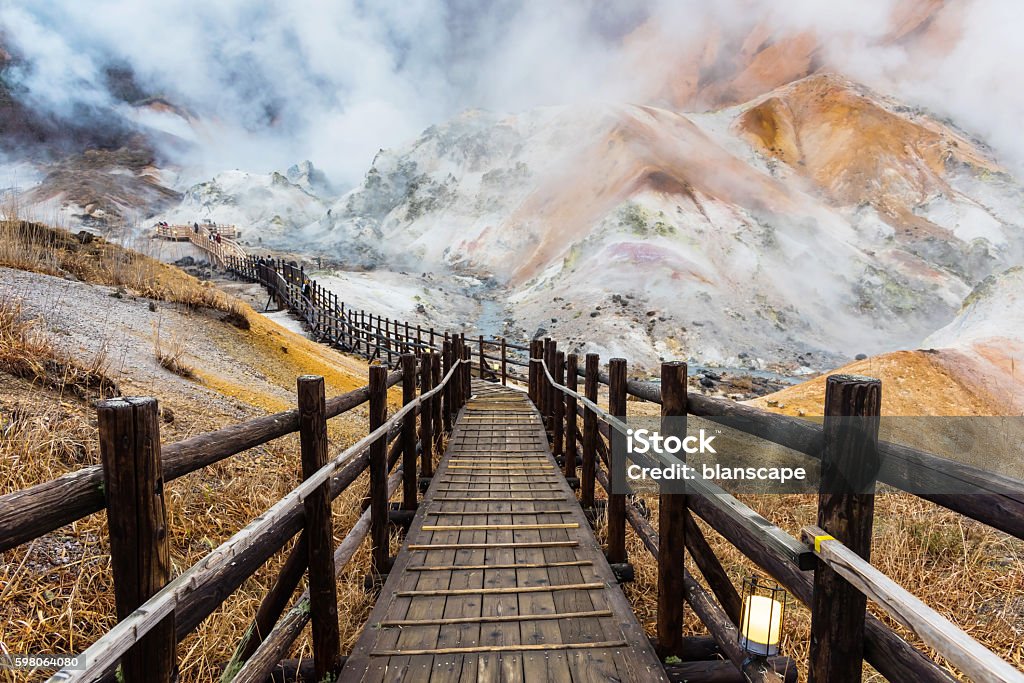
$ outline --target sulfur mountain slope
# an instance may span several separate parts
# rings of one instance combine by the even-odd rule
[[[960,133],[836,76],[823,74],[790,84],[740,107],[692,116],[654,107],[602,104],[536,110],[508,117],[473,111],[429,129],[407,149],[381,151],[362,183],[301,233],[308,246],[342,255],[352,263],[395,268],[453,270],[496,283],[495,296],[527,335],[540,328],[574,342],[607,339],[596,351],[625,355],[649,366],[661,356],[684,354],[705,361],[733,364],[835,367],[860,352],[871,354],[914,345],[954,316],[962,300],[981,279],[1019,260],[1022,242],[1016,217],[1024,206],[1020,189],[980,148]]]
[[[962,33],[966,3],[943,0],[895,0],[887,4],[884,12],[871,14],[878,6],[859,12],[839,7],[831,20],[813,22],[802,15],[800,9],[781,5],[766,8],[765,4],[748,0],[732,0],[703,7],[680,6],[674,22],[659,16],[640,25],[624,38],[627,58],[621,66],[622,74],[638,85],[637,99],[681,111],[710,111],[738,105],[761,96],[777,88],[815,74],[843,69],[851,54],[870,48],[897,49],[905,57],[895,71],[905,77],[912,78],[917,68],[927,68],[928,58],[948,54]],[[879,34],[873,45],[865,46],[861,32],[869,16]],[[843,26],[844,15],[853,26]]]

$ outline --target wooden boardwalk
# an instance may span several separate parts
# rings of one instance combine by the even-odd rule
[[[665,681],[664,670],[617,583],[579,505],[549,452],[540,417],[523,392],[474,380],[474,394],[459,417],[443,459],[420,506],[372,614],[339,680],[477,681]]]

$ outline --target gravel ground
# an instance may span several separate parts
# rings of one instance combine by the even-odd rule
[[[208,418],[196,420],[195,429],[207,429],[293,406],[295,376],[312,372],[327,376],[328,396],[363,385],[365,363],[332,352],[324,347],[284,330],[295,323],[282,326],[250,313],[253,329],[246,332],[220,320],[220,312],[190,310],[180,305],[133,296],[116,288],[0,267],[0,297],[20,302],[23,316],[39,320],[59,349],[88,366],[101,360],[109,377],[118,383],[124,395],[152,395],[174,410]],[[161,367],[154,352],[157,329],[163,346],[184,344],[183,363],[197,372],[194,379],[183,378]],[[244,301],[255,304],[260,297],[258,285],[222,285]]]

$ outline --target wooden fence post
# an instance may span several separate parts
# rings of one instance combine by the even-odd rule
[[[359,327],[357,333],[357,352],[362,354],[364,357],[369,355],[369,351],[366,345],[366,319],[365,310],[360,309],[358,316],[358,323]]]
[[[563,447],[564,433],[563,423],[565,406],[564,395],[560,389],[556,388],[556,385],[564,386],[565,380],[565,353],[559,349],[555,354],[555,362],[551,373],[555,380],[552,386],[552,402],[553,444],[552,453],[558,459],[562,457],[564,453]]]
[[[443,388],[441,394],[443,398],[442,414],[443,426],[442,428],[445,433],[450,433],[451,429],[451,411],[453,388],[453,382],[449,381]],[[442,378],[447,377],[452,368],[452,345],[446,334],[446,338],[442,343]]]
[[[577,456],[577,402],[575,397],[567,394],[564,401],[565,427],[566,440],[565,445],[564,474],[567,479],[572,480],[576,478]],[[569,354],[566,361],[565,372],[565,385],[572,391],[578,391],[578,358],[576,354]]]
[[[538,406],[546,433],[550,429],[547,404],[548,393],[547,388],[548,384],[544,369],[547,365],[549,357],[552,340],[549,336],[543,339],[539,357],[537,383],[538,383]]]
[[[608,493],[607,515],[608,561],[613,564],[627,563],[627,556],[625,544],[625,495],[621,493]],[[623,420],[626,416],[626,389],[627,373],[626,360],[621,358],[612,358],[609,364],[609,414]],[[609,474],[608,478],[610,483],[615,480],[614,472],[616,456],[614,442],[619,436],[616,430],[610,429],[611,438],[609,445]]]
[[[484,337],[481,333],[478,337],[479,365],[479,377],[481,380],[485,380],[485,373],[487,365],[485,360],[484,341]]]
[[[383,436],[371,444],[369,451],[369,470],[371,523],[372,573],[376,575],[386,574],[389,570],[389,526],[387,480],[387,438]],[[373,432],[385,423],[387,415],[387,368],[382,365],[372,365],[369,369],[369,431]]]
[[[543,389],[544,418],[547,431],[552,435],[554,430],[554,409],[553,405],[555,396],[553,386],[551,381],[548,377],[554,378],[556,373],[555,365],[557,350],[557,342],[550,338],[545,338],[545,350],[544,365],[547,370],[546,374],[542,369],[541,382]]]
[[[471,374],[472,364],[472,354],[471,349],[468,344],[463,343],[463,359],[465,360],[464,369],[464,391],[462,395],[462,400],[460,408],[465,406],[472,394],[472,378]]]
[[[583,426],[581,497],[581,506],[586,510],[592,510],[594,506],[596,467],[597,415],[588,408],[584,407]],[[585,376],[584,395],[590,401],[596,404],[598,396],[599,368],[599,355],[594,353],[587,353],[585,359]]]
[[[462,367],[459,362],[461,358],[461,349],[458,335],[453,334],[451,340],[451,366],[453,370],[451,385],[451,421],[453,424],[456,419],[461,406],[461,396],[463,384],[462,373]]]
[[[436,395],[432,401],[433,423],[433,434],[435,442],[435,452],[441,453],[441,446],[444,429],[442,417],[442,408],[441,399],[443,394],[443,390]],[[441,361],[440,354],[432,351],[432,365],[431,369],[432,381],[432,387],[436,387],[441,383],[443,376],[441,372]]]
[[[507,342],[504,336],[501,340],[501,382],[503,386],[507,386]]]
[[[159,431],[158,402],[152,398],[117,398],[97,403],[100,454],[103,467],[117,618],[124,619],[166,585],[170,578],[170,557]],[[148,681],[167,683],[177,678],[175,622],[173,612],[146,635],[122,657],[121,668],[125,683]]]
[[[540,410],[540,403],[538,387],[538,373],[539,369],[537,361],[540,357],[542,341],[535,339],[530,341],[527,373],[528,375],[528,395],[531,401]]]
[[[403,418],[401,437],[402,441],[403,483],[403,501],[402,510],[415,510],[417,506],[418,480],[416,462],[416,413],[413,409]],[[403,397],[403,405],[407,405],[416,399],[417,361],[415,354],[407,353],[401,356]]]
[[[821,487],[818,502],[818,526],[866,560],[870,560],[875,480],[879,466],[877,445],[882,386],[879,380],[860,376],[834,375],[827,377],[821,465]],[[849,683],[861,680],[866,596],[820,562],[815,570],[811,609],[812,617],[808,683]]]
[[[437,395],[426,400],[420,407],[420,438],[421,448],[420,487],[432,477],[433,455],[433,447],[434,405],[437,399]],[[434,352],[423,352],[420,357],[420,392],[421,396],[432,390],[434,386],[432,369],[435,356]]]
[[[659,545],[658,578],[657,642],[659,654],[662,658],[681,653],[684,619],[684,601],[685,587],[684,574],[687,498],[683,491],[674,490],[659,492]],[[661,365],[662,420],[660,430],[662,437],[675,436],[683,440],[686,436],[687,388],[687,364],[683,362],[668,362]],[[678,457],[685,461],[685,454],[681,452]],[[662,487],[672,485],[661,483]]]
[[[303,501],[308,553],[308,566],[314,659],[316,680],[320,681],[336,672],[340,650],[340,640],[338,618],[330,487],[326,481]],[[325,410],[325,393],[323,376],[299,376],[297,381],[299,424],[303,478],[308,479],[328,463],[328,443]]]
[[[465,375],[466,367],[465,363],[458,363],[455,375],[454,374],[453,379],[456,383],[456,400],[454,403],[455,412],[452,419],[456,418],[465,401],[466,386],[465,385]],[[464,340],[464,335],[460,334],[453,337],[454,362],[464,361],[466,354],[466,346]]]

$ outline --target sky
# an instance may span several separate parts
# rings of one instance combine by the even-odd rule
[[[924,0],[864,0],[823,3],[818,0],[635,0],[401,0],[305,0],[301,3],[272,0],[91,0],[41,0],[29,3],[0,0],[0,42],[24,59],[23,66],[7,74],[33,106],[65,117],[98,110],[194,142],[185,158],[175,145],[177,160],[207,171],[236,168],[264,173],[308,158],[341,187],[358,183],[378,149],[405,144],[427,127],[471,107],[507,111],[589,100],[647,102],[658,79],[671,78],[664,65],[631,63],[629,33],[646,21],[658,27],[657,38],[682,47],[711,29],[742,33],[753,21],[768,20],[782,30],[813,30],[825,37],[843,35],[830,57],[851,76],[949,118],[992,144],[1015,169],[1024,168],[1024,138],[1016,130],[1024,112],[1024,89],[1020,89],[1024,44],[1016,34],[1024,21],[1024,4],[1016,0],[947,0],[964,6],[963,36],[952,49],[924,64],[910,64],[901,49],[879,45],[895,2]],[[143,91],[164,98],[196,115],[191,126],[175,115],[131,108],[111,95],[106,74],[110,67],[130,67]]]

